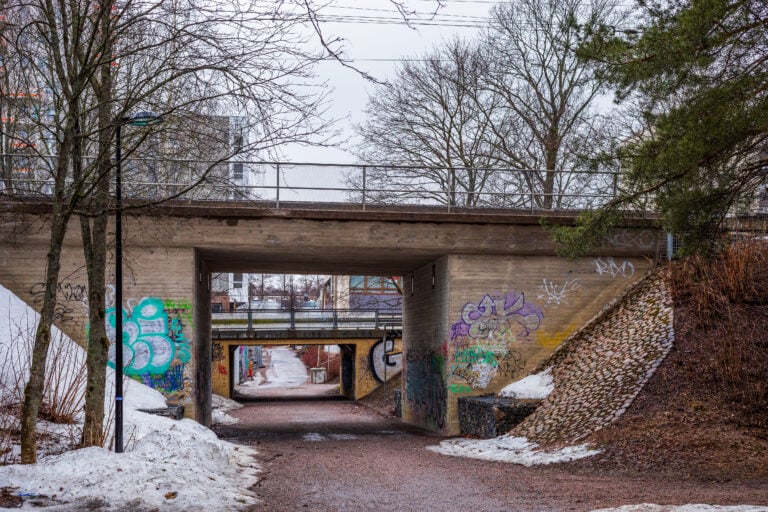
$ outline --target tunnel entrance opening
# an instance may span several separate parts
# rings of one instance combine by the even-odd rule
[[[400,276],[367,276],[223,273],[211,273],[210,322],[212,353],[212,393],[244,403],[361,400],[389,381],[390,389],[400,386],[400,372],[402,365],[402,289]]]
[[[231,397],[240,402],[313,400],[318,401],[339,399],[345,397],[341,392],[341,348],[337,345],[289,345],[283,346],[261,345],[231,347],[234,354],[231,385]]]

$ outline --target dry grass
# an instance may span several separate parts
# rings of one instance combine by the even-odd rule
[[[51,340],[44,384],[43,396],[37,420],[44,422],[38,424],[38,449],[42,454],[59,453],[79,443],[80,429],[76,422],[83,405],[83,389],[86,377],[85,356],[83,352],[76,350],[60,334]],[[12,340],[0,361],[0,439],[0,464],[17,463],[20,432],[20,418],[34,338],[35,328],[31,319],[23,320],[8,318]],[[72,428],[58,427],[54,425],[68,425]]]
[[[724,247],[716,257],[709,259],[691,257],[673,266],[672,278],[677,302],[686,304],[696,326],[701,331],[701,342],[710,355],[710,369],[716,377],[717,383],[730,399],[736,401],[755,413],[754,420],[761,426],[767,426],[765,414],[761,414],[768,406],[768,349],[761,324],[756,319],[768,304],[768,246],[764,240],[741,240]]]

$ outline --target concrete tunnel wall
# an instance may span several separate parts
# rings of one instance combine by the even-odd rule
[[[205,331],[205,314],[199,315],[193,306],[206,291],[195,284],[196,259],[192,248],[157,248],[129,245],[124,252],[123,306],[124,324],[124,362],[132,361],[125,369],[125,374],[163,393],[171,402],[185,405],[185,415],[210,425],[210,411],[207,419],[196,416],[196,395],[205,392],[205,381],[195,378],[199,374],[197,361],[205,362],[205,337],[199,334]],[[61,267],[55,325],[82,347],[86,345],[88,325],[88,305],[86,268],[82,248],[66,241],[61,257]],[[47,246],[43,244],[3,245],[3,259],[0,265],[0,283],[38,311],[42,303]],[[111,256],[107,266],[106,315],[108,334],[114,340],[114,265]]]
[[[628,286],[645,274],[653,262],[643,258],[615,259],[611,257],[582,258],[572,261],[552,256],[456,256],[443,257],[404,277],[404,373],[403,418],[407,421],[447,435],[459,434],[457,403],[460,396],[481,395],[495,393],[508,384],[525,376],[544,359],[570,334],[585,323]]]

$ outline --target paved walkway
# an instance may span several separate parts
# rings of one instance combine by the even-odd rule
[[[630,474],[626,475],[593,473],[563,465],[528,468],[510,464],[444,456],[425,450],[426,446],[437,444],[441,438],[379,415],[356,403],[339,399],[332,401],[257,402],[230,413],[242,421],[236,425],[217,427],[220,437],[243,444],[256,445],[263,470],[262,478],[256,489],[263,502],[248,510],[262,512],[309,510],[314,512],[386,510],[395,511],[422,511],[426,510],[488,512],[590,511],[598,508],[648,502],[677,504],[698,503],[734,504],[764,502],[765,483],[718,483]]]
[[[339,384],[312,384],[309,380],[309,376],[306,368],[294,351],[286,347],[264,349],[263,354],[264,367],[259,369],[255,379],[235,387],[236,399],[244,402],[257,401],[323,399],[339,395]]]

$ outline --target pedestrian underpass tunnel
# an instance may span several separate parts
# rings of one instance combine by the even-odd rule
[[[375,390],[385,381],[396,388],[401,388],[402,350],[401,337],[389,339],[348,339],[338,344],[330,344],[328,340],[273,340],[267,345],[255,343],[245,344],[241,341],[219,341],[214,344],[215,371],[212,377],[213,393],[240,401],[320,400],[342,397],[353,401],[363,398]],[[390,348],[387,354],[383,353],[385,345]]]
[[[653,261],[640,258],[591,257],[569,260],[547,255],[445,255],[414,267],[388,252],[366,264],[363,258],[341,258],[337,263],[350,271],[347,275],[339,273],[338,266],[320,267],[309,263],[292,267],[289,271],[311,271],[315,277],[325,270],[331,270],[318,286],[317,292],[296,295],[287,309],[281,299],[261,290],[264,282],[260,273],[250,297],[242,300],[252,308],[220,302],[215,311],[207,288],[198,303],[208,308],[204,334],[210,340],[211,364],[206,373],[214,393],[232,396],[230,347],[250,345],[277,346],[338,345],[340,357],[339,394],[350,399],[361,399],[381,385],[383,369],[398,373],[403,421],[446,435],[458,434],[458,397],[491,394],[528,374],[562,342],[647,271]],[[340,279],[345,283],[345,293],[358,286],[365,290],[389,291],[401,301],[402,317],[395,318],[372,310],[368,318],[349,316],[354,308],[324,307],[323,289],[338,292]],[[244,264],[233,265],[234,257],[217,260],[222,255],[199,253],[198,264],[202,275],[214,276],[217,272],[230,272],[234,283],[244,282],[243,273],[255,271]],[[285,268],[272,259],[272,266],[256,267],[258,273]],[[269,310],[270,300],[282,303],[282,316]],[[275,329],[265,328],[270,321]]]
[[[366,205],[364,211],[331,204],[278,209],[257,205],[212,204],[194,201],[150,211],[134,210],[124,218],[124,253],[123,304],[114,304],[114,274],[107,274],[107,320],[123,313],[125,374],[162,392],[170,403],[185,405],[185,414],[208,426],[211,421],[211,398],[220,358],[228,358],[228,344],[280,344],[277,339],[226,338],[214,322],[213,284],[216,274],[236,274],[267,273],[286,275],[363,276],[363,287],[386,287],[375,277],[399,275],[402,301],[402,420],[445,434],[458,434],[458,398],[464,396],[492,394],[531,371],[559,345],[653,266],[661,236],[647,221],[631,221],[591,255],[570,261],[557,257],[551,235],[541,224],[567,224],[574,216],[559,212],[481,211],[439,211],[425,207]],[[48,213],[32,205],[0,228],[0,283],[34,307],[40,307],[50,240]],[[70,229],[61,251],[61,280],[58,284],[57,326],[84,347],[88,330],[87,275],[81,239]],[[356,375],[365,370],[361,363],[386,328],[373,318],[375,332],[331,340],[324,336],[313,337],[319,344],[353,345],[355,350],[343,349]],[[341,331],[341,315],[316,319],[317,309],[300,315],[295,306],[284,327],[295,334],[281,337],[287,345],[308,344],[294,340],[299,324],[335,321]],[[310,310],[315,297],[293,296]],[[361,396],[361,379],[354,380],[354,396]],[[222,301],[215,303],[220,312],[231,311]],[[247,318],[237,320],[247,330]]]

